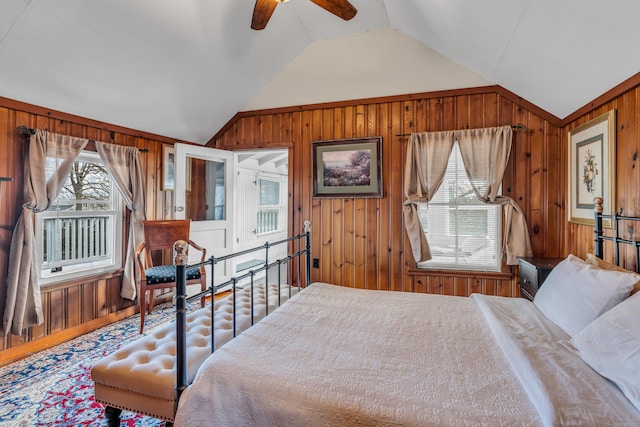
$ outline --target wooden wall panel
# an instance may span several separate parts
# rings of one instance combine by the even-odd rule
[[[561,129],[561,143],[565,148],[565,153],[568,146],[568,132],[596,117],[611,110],[616,110],[616,184],[614,205],[617,212],[632,216],[640,216],[640,162],[638,158],[640,151],[640,74],[624,83],[626,89],[609,100],[574,118]],[[566,230],[566,241],[567,251],[583,258],[588,253],[593,252],[593,227],[586,225],[568,223]],[[636,240],[640,240],[640,228],[636,225],[621,230],[621,237]],[[622,261],[627,268],[634,269],[635,256],[632,250],[627,250]],[[605,259],[612,262],[613,258],[611,246],[605,243]],[[561,194],[566,195],[567,183],[565,179]],[[613,235],[612,229],[605,229],[605,235]],[[562,160],[566,163],[566,157]]]
[[[148,153],[141,154],[142,164],[146,182],[147,200],[146,213],[148,218],[163,218],[165,213],[165,192],[161,191],[160,175],[162,158],[162,145],[181,141],[140,132],[6,99],[0,97],[0,153],[0,176],[14,179],[2,184],[0,204],[0,279],[3,290],[7,276],[9,248],[13,226],[21,212],[23,200],[23,167],[26,144],[24,137],[16,128],[22,125],[90,139],[147,149]],[[0,340],[0,364],[57,343],[61,340],[68,339],[112,321],[116,318],[133,314],[136,306],[134,302],[122,299],[119,294],[121,278],[119,274],[93,277],[68,283],[53,285],[42,289],[42,301],[45,320],[43,324],[28,329],[21,335],[3,334]],[[123,242],[128,234],[126,228],[123,232]],[[0,299],[4,302],[4,295],[0,295]],[[60,337],[52,340],[50,336]]]
[[[354,264],[355,264],[354,275],[351,280],[357,288],[367,288],[367,284],[365,280],[366,262],[366,259],[360,255],[366,253],[366,241],[367,237],[366,224],[366,199],[356,198],[354,204],[355,237],[356,241],[353,254]],[[319,279],[315,279],[312,271],[312,280],[321,280]],[[314,238],[312,234],[312,241]]]
[[[397,102],[392,102],[389,109],[389,122],[387,126],[387,134],[382,136],[387,142],[387,151],[390,159],[385,180],[388,184],[385,191],[388,187],[388,198],[389,224],[403,223],[403,210],[394,208],[402,205],[404,197],[404,161],[406,154],[406,149],[401,138],[395,136],[403,133],[401,114],[401,104]],[[382,250],[386,250],[389,261],[389,273],[387,279],[390,290],[405,291],[413,291],[410,280],[405,283],[401,280],[393,279],[402,277],[404,272],[403,257],[403,245],[393,244],[398,237],[394,228],[388,226],[385,232],[388,237],[387,246]],[[404,239],[404,233],[400,233],[402,239]]]
[[[416,269],[403,225],[404,173],[407,137],[397,135],[413,132],[448,130],[504,125],[523,124],[527,130],[515,132],[511,159],[503,184],[503,194],[514,196],[522,208],[529,223],[536,256],[548,255],[548,242],[563,242],[564,224],[550,224],[549,220],[558,221],[558,211],[564,212],[564,207],[549,208],[548,200],[557,200],[559,196],[556,188],[549,184],[549,165],[557,167],[562,157],[558,155],[559,121],[500,88],[490,87],[475,89],[340,103],[269,110],[237,114],[234,122],[209,143],[217,148],[236,150],[245,149],[290,147],[289,194],[293,210],[291,227],[298,231],[306,218],[312,221],[312,258],[319,258],[319,268],[311,268],[312,280],[327,281],[351,287],[464,295],[477,291],[497,295],[518,296],[516,269],[505,266],[502,274],[453,274],[449,272],[430,272]],[[312,141],[381,135],[383,139],[383,197],[379,199],[347,198],[312,198]],[[270,123],[276,123],[280,129],[265,136],[263,129]],[[291,118],[283,121],[285,113]]]
[[[48,327],[47,334],[55,333],[65,329],[65,324],[67,308],[65,297],[65,289],[57,289],[54,291],[49,293],[49,302],[47,306],[43,307],[45,310],[45,315],[47,318],[47,323]]]

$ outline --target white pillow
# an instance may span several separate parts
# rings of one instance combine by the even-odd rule
[[[637,409],[640,411],[640,294],[636,294],[621,303],[588,325],[569,342],[576,348],[582,359],[601,375],[614,382]]]
[[[574,255],[570,255],[552,270],[544,283],[537,292],[534,299],[534,303],[546,316],[560,327],[570,336],[574,336],[596,318],[628,297],[632,288],[637,281],[637,276],[633,273],[600,269],[583,261]]]
[[[610,263],[601,259],[597,257],[593,254],[589,253],[584,261],[602,269],[609,270],[613,270],[627,272],[631,272],[615,264]],[[635,293],[640,292],[640,273],[637,277],[638,281],[631,292],[631,296]]]

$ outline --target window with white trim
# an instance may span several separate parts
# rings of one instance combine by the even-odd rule
[[[430,202],[419,204],[419,214],[432,254],[432,260],[417,264],[421,268],[490,271],[501,271],[501,206],[482,203],[476,196],[465,171],[458,144],[454,143],[443,182]]]
[[[283,201],[282,188],[283,180],[264,178],[258,178],[257,182],[258,192],[257,222],[256,231],[257,235],[281,231],[284,229],[285,213],[285,209]]]
[[[41,269],[41,284],[48,284],[76,277],[113,270],[121,267],[122,249],[122,215],[123,203],[109,173],[97,153],[83,152],[76,159],[60,193],[48,210],[37,214],[36,233]],[[47,180],[57,168],[59,160],[48,156],[45,165]]]

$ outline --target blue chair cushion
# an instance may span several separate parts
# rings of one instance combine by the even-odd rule
[[[145,274],[148,285],[175,282],[176,278],[176,269],[175,265],[165,265],[161,266],[155,266],[145,270]],[[201,275],[198,267],[186,269],[187,280],[199,279]]]

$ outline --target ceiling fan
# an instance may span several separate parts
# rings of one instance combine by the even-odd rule
[[[252,19],[251,28],[255,30],[261,30],[265,28],[278,3],[282,3],[289,0],[256,0]],[[311,0],[312,2],[333,14],[345,20],[350,20],[356,15],[357,9],[346,0]]]

